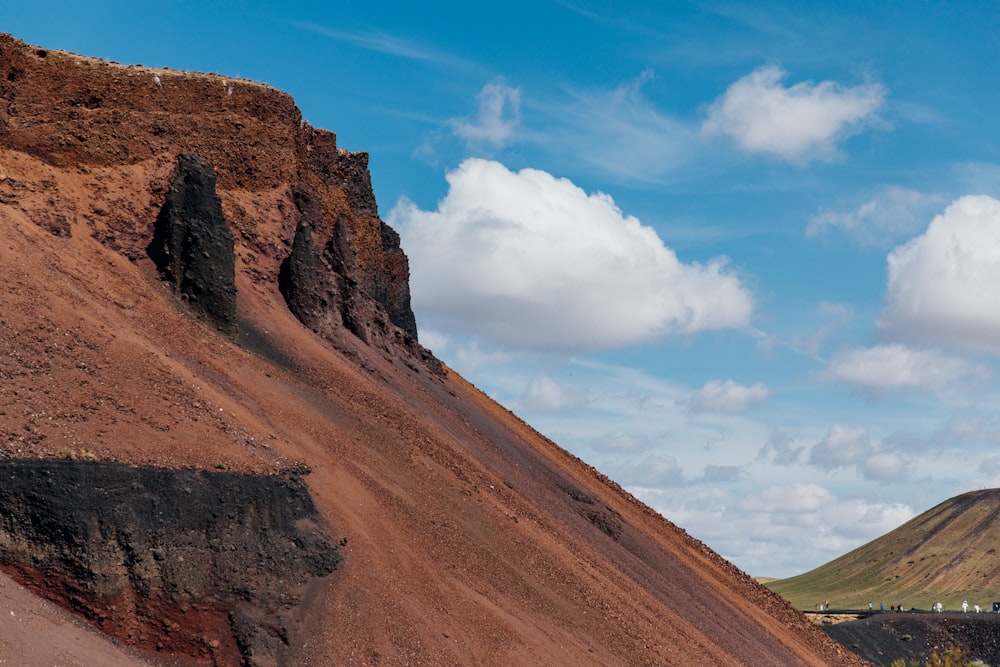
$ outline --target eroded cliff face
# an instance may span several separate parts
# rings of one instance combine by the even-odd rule
[[[291,265],[282,287],[293,313],[318,334],[333,343],[349,332],[384,353],[411,356],[437,372],[441,368],[429,353],[418,345],[416,323],[410,304],[408,263],[397,234],[380,220],[368,170],[368,155],[338,149],[335,134],[305,124],[289,95],[255,83],[215,76],[128,67],[30,46],[0,34],[0,144],[40,159],[51,165],[83,172],[132,169],[151,164],[149,181],[104,206],[81,210],[53,186],[48,212],[35,211],[36,221],[57,236],[85,232],[133,259],[143,256],[154,235],[154,218],[168,200],[182,169],[173,167],[181,155],[194,155],[216,174],[221,210],[235,240],[235,268],[258,282],[277,282],[282,263]],[[20,184],[7,178],[0,194],[7,205],[18,206]],[[302,225],[310,227],[311,243],[293,244]],[[235,330],[234,315],[216,321],[223,330]],[[167,215],[177,217],[177,203]]]
[[[0,561],[25,584],[87,618],[98,627],[125,642],[166,656],[200,658],[217,665],[274,665],[281,661],[296,626],[292,613],[311,579],[331,574],[341,560],[337,547],[318,525],[318,515],[304,483],[298,477],[176,470],[86,461],[34,460],[0,460]]]

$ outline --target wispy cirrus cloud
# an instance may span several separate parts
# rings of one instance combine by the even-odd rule
[[[378,30],[358,30],[354,31],[335,29],[309,22],[292,20],[287,23],[293,27],[349,44],[365,50],[410,60],[453,66],[470,66],[468,62],[458,57],[425,44]]]
[[[807,237],[821,237],[835,230],[852,239],[862,246],[877,246],[892,242],[911,235],[921,229],[930,216],[932,208],[941,204],[942,198],[938,195],[925,193],[897,186],[884,186],[873,196],[852,210],[844,211],[823,208],[810,217],[806,230]]]
[[[673,173],[694,159],[700,149],[697,129],[687,122],[661,110],[644,92],[644,88],[656,77],[652,69],[646,69],[637,77],[611,88],[568,88],[563,90],[568,97],[534,101],[535,110],[545,118],[545,129],[526,137],[558,159],[572,158],[566,168],[586,166],[616,178],[633,182],[654,183],[671,180]]]

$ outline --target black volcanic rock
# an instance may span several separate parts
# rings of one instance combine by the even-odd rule
[[[376,283],[378,291],[373,295],[376,300],[383,304],[388,312],[390,321],[417,341],[418,337],[416,319],[412,310],[410,297],[408,259],[402,249],[399,234],[383,221],[381,225],[382,247],[386,265],[400,267],[395,271],[386,272],[381,275],[382,279]]]
[[[338,220],[328,241],[321,247],[317,247],[313,230],[324,222],[319,196],[310,185],[300,183],[292,187],[293,198],[300,215],[290,254],[281,264],[279,275],[279,287],[291,312],[304,324],[315,332],[327,338],[333,338],[338,330],[345,327],[364,339],[364,329],[359,328],[351,316],[352,286],[348,277],[354,271],[354,255],[347,239],[344,221]]]
[[[156,221],[153,238],[147,250],[166,279],[173,283],[178,294],[197,312],[205,316],[224,332],[233,334],[236,330],[236,299],[234,239],[222,211],[221,202],[216,192],[216,173],[210,165],[193,153],[179,155],[177,172]]]
[[[121,464],[59,460],[0,460],[0,563],[36,588],[44,581],[42,594],[71,606],[107,632],[137,616],[145,627],[128,630],[139,636],[169,635],[169,643],[176,647],[205,640],[220,664],[229,664],[237,651],[246,665],[270,664],[280,655],[294,626],[287,613],[299,603],[303,586],[312,578],[331,574],[341,560],[338,548],[316,524],[318,516],[305,483],[297,477],[132,467]]]

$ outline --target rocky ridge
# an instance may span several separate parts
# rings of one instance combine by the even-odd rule
[[[149,205],[138,208],[136,198],[165,206],[161,219],[180,203],[164,194],[177,191],[176,178],[190,180],[192,173],[180,155],[194,156],[218,177],[219,213],[240,238],[240,268],[258,282],[275,281],[282,262],[307,263],[316,272],[289,271],[283,289],[291,305],[327,298],[322,314],[306,307],[292,308],[305,324],[334,343],[345,329],[386,352],[405,349],[436,368],[432,356],[417,344],[416,322],[410,305],[408,260],[400,248],[398,235],[380,220],[368,170],[368,155],[338,149],[334,133],[310,127],[287,94],[250,82],[222,77],[127,67],[33,47],[0,36],[0,143],[56,167],[82,171],[155,162],[162,172],[166,161],[182,160],[179,168],[147,185],[148,190],[82,211],[52,192],[49,210],[37,220],[55,235],[66,235],[82,221],[96,239],[134,259],[144,254],[153,239],[148,221]],[[288,257],[287,251],[301,226],[309,227],[312,243]],[[7,204],[18,199],[16,182],[8,182]],[[262,207],[270,209],[265,219],[247,212]],[[226,321],[222,327],[233,331],[234,323]],[[223,293],[233,287],[220,284]]]

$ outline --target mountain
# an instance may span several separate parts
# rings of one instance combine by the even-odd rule
[[[1000,600],[1000,560],[997,556],[1000,545],[1000,489],[988,489],[963,494],[945,501],[883,536],[809,572],[791,578],[769,582],[767,586],[782,595],[799,609],[812,609],[817,602],[828,600],[833,608],[866,608],[869,600],[876,606],[928,609],[938,601],[948,610],[960,609],[963,600],[990,610],[994,601]]]
[[[396,233],[380,220],[365,155],[338,148],[335,134],[310,127],[288,95],[260,84],[218,76],[114,64],[0,38],[0,469],[0,597],[13,611],[0,622],[0,657],[26,664],[113,664],[109,658],[67,653],[67,636],[90,647],[96,640],[42,597],[116,641],[121,665],[146,660],[182,665],[571,664],[863,665],[774,594],[484,395],[421,346],[409,301],[407,260]]]

